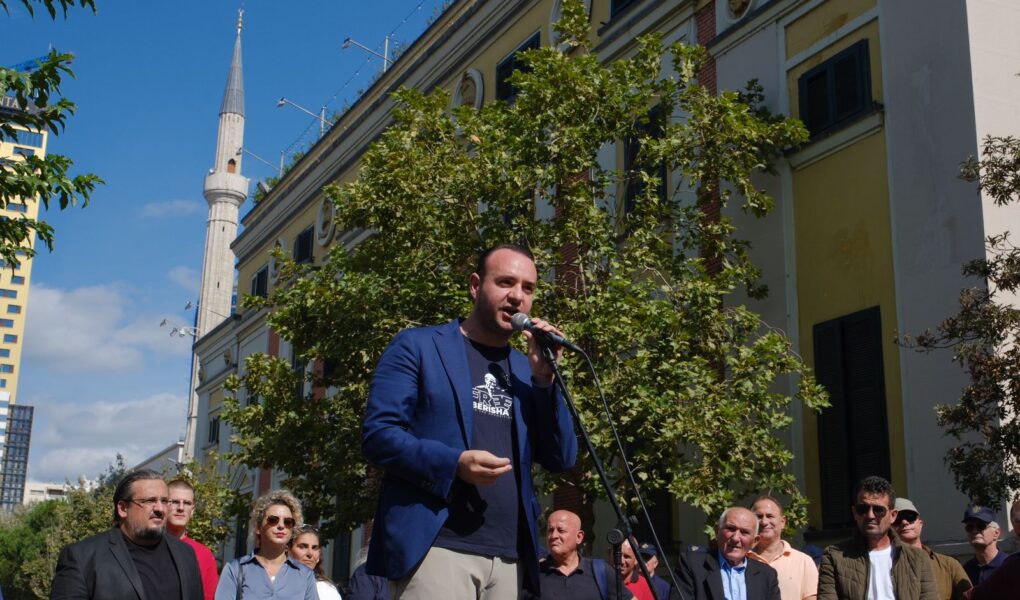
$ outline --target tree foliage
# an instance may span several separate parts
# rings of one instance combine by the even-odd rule
[[[49,130],[56,134],[66,127],[67,119],[75,113],[76,105],[68,99],[60,96],[60,89],[64,78],[74,76],[70,66],[74,58],[72,54],[60,52],[54,49],[45,57],[38,60],[32,69],[23,71],[0,66],[0,95],[14,99],[17,109],[0,108],[0,141],[16,141],[18,128],[39,132]],[[71,175],[72,160],[56,153],[42,157],[35,155],[19,160],[0,161],[0,209],[11,203],[38,201],[47,209],[53,201],[63,210],[78,203],[85,207],[96,186],[104,182],[94,174]],[[9,265],[18,265],[20,256],[35,256],[33,235],[53,251],[54,229],[44,220],[23,217],[0,220],[0,259]],[[54,20],[59,10],[66,17],[69,8],[79,6],[95,12],[94,0],[21,0],[21,4],[34,16],[37,5],[42,6]],[[0,0],[0,8],[8,12],[7,1]]]
[[[0,582],[5,598],[22,599],[36,598],[43,599],[48,598],[59,554],[63,547],[110,528],[112,524],[113,510],[112,500],[114,489],[125,471],[123,459],[119,455],[115,464],[111,466],[93,482],[82,479],[75,485],[69,485],[64,499],[47,501],[22,509],[0,521]]]
[[[1020,249],[1011,242],[1009,232],[986,237],[986,255],[963,264],[962,274],[977,280],[974,286],[960,290],[959,312],[916,337],[906,337],[906,343],[924,352],[952,348],[953,357],[967,372],[971,382],[964,389],[957,404],[936,406],[938,425],[958,443],[948,450],[945,459],[958,489],[979,504],[994,505],[1008,498],[1020,499],[1020,422],[1015,418],[1020,412],[1020,312],[1016,305],[1016,296],[1020,289]],[[1020,138],[990,136],[985,139],[980,159],[972,157],[961,166],[961,177],[976,184],[997,206],[1013,205],[1020,201]]]
[[[315,393],[294,393],[302,378],[284,358],[253,354],[245,362],[245,376],[229,384],[261,399],[250,406],[228,399],[224,413],[240,449],[236,459],[250,466],[270,465],[290,475],[286,483],[302,496],[310,517],[328,516],[334,529],[353,528],[372,514],[379,475],[366,465],[359,448],[361,419],[374,366],[387,343],[399,329],[445,321],[471,310],[465,284],[477,251],[498,243],[521,240],[535,252],[540,272],[549,273],[537,293],[534,308],[590,353],[644,491],[661,490],[712,515],[737,499],[764,490],[791,498],[791,522],[803,523],[805,502],[786,468],[793,455],[774,434],[790,425],[790,397],[779,391],[788,376],[799,381],[797,397],[809,409],[824,405],[824,394],[782,336],[735,299],[738,292],[760,298],[765,292],[730,219],[713,208],[732,206],[765,217],[773,201],[751,181],[752,173],[768,171],[777,151],[807,139],[801,123],[766,114],[758,87],[715,95],[695,81],[706,55],[703,49],[676,45],[664,50],[657,35],[640,38],[635,56],[603,65],[588,45],[588,20],[580,1],[564,1],[560,46],[527,51],[522,58],[527,67],[514,75],[515,101],[451,109],[446,91],[399,90],[392,125],[364,155],[357,181],[326,188],[335,205],[337,228],[372,232],[351,252],[336,244],[321,267],[283,263],[279,286],[268,299],[245,298],[246,309],[269,308],[268,324],[316,367],[308,376]],[[613,451],[599,408],[595,382],[576,356],[566,356],[562,365],[600,456],[607,460]],[[624,141],[640,149],[630,170],[607,168],[598,157]],[[598,497],[597,481],[583,456],[583,488]],[[608,466],[624,498],[631,498],[616,460]],[[670,74],[660,68],[664,53],[673,60]],[[673,186],[662,197],[664,168]]]

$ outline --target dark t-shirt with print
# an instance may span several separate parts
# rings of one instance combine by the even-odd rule
[[[509,559],[518,559],[519,509],[519,497],[516,470],[519,465],[513,464],[513,470],[500,477],[491,485],[473,486],[457,478],[453,485],[449,516],[438,536],[434,546],[486,556],[498,556]],[[509,347],[495,348],[482,345],[465,338],[467,358],[470,372],[473,410],[471,440],[471,449],[487,451],[498,457],[507,457],[514,461],[515,454],[513,398],[509,372]]]

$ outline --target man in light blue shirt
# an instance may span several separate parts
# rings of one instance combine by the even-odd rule
[[[747,560],[747,554],[758,538],[758,520],[752,512],[743,507],[731,507],[722,513],[716,532],[717,551],[710,553],[686,553],[681,555],[679,567],[677,572],[684,597],[693,600],[781,600],[776,571],[766,564]]]

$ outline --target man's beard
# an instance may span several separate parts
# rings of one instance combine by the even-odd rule
[[[159,525],[161,526],[135,528],[133,531],[134,537],[137,542],[142,543],[148,542],[154,544],[162,538],[164,531],[166,525]]]

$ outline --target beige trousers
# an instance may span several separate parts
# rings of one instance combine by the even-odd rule
[[[518,561],[489,557],[433,547],[415,570],[407,578],[389,582],[392,600],[517,600],[523,583],[523,570]]]

